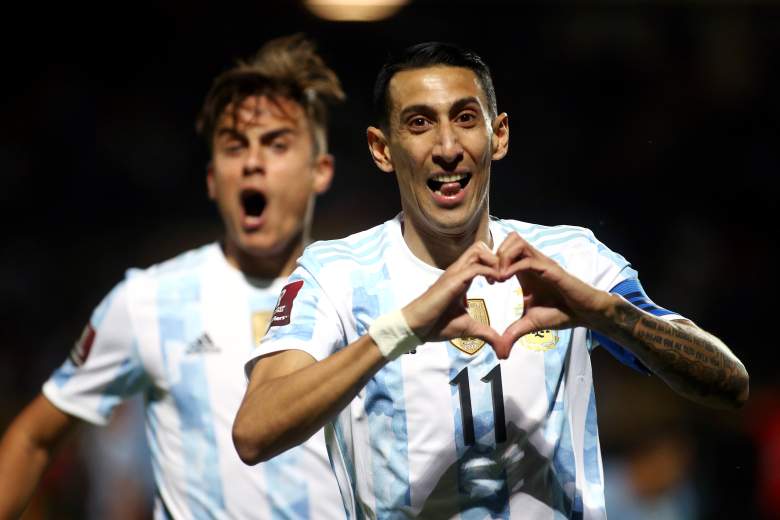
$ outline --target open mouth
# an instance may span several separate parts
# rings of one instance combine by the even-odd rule
[[[241,194],[241,202],[246,216],[253,217],[260,217],[263,212],[266,205],[266,198],[261,192],[253,190],[244,190]]]
[[[435,193],[446,196],[455,194],[467,186],[472,176],[469,172],[462,174],[445,174],[437,175],[428,180],[427,183],[428,187]]]

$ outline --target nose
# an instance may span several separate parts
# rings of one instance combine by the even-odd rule
[[[264,173],[264,159],[262,151],[262,147],[256,145],[254,146],[250,146],[243,168],[243,172],[245,176],[259,173],[260,174]]]
[[[457,132],[451,125],[446,123],[439,126],[438,141],[433,151],[433,161],[444,169],[453,169],[463,158],[464,151],[459,139]]]

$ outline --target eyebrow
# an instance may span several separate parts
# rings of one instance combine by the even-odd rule
[[[215,132],[215,139],[219,139],[224,137],[231,138],[243,139],[245,137],[241,133],[232,128],[228,127],[220,127]]]
[[[270,142],[279,137],[290,135],[296,135],[297,133],[294,128],[288,127],[283,127],[261,134],[260,139],[262,143],[266,144]]]
[[[454,102],[450,110],[450,114],[458,112],[462,110],[471,104],[476,104],[482,111],[482,106],[479,101],[477,97],[473,96],[462,98]]]
[[[435,114],[435,110],[432,106],[424,104],[415,104],[404,108],[399,115],[400,120],[402,121],[411,114],[418,113],[426,115]],[[452,105],[449,110],[449,113],[458,112],[470,104],[475,103],[481,108],[478,98],[474,96],[466,96],[468,97],[461,98],[452,103]]]
[[[283,127],[269,131],[260,135],[261,142],[266,143],[272,141],[278,137],[290,134],[293,135],[296,133],[295,129],[288,127]],[[245,140],[247,136],[231,127],[221,127],[216,130],[215,139],[219,139],[224,137],[229,138],[241,139]]]

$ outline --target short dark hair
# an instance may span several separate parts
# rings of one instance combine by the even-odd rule
[[[196,124],[197,131],[205,139],[210,151],[216,127],[225,110],[231,105],[234,112],[245,98],[257,95],[265,95],[271,98],[281,97],[293,100],[302,106],[311,125],[315,152],[327,152],[327,124],[328,104],[344,100],[345,96],[338,78],[317,53],[314,44],[300,33],[268,41],[249,61],[240,61],[233,67],[217,77],[206,97]]]
[[[381,127],[386,129],[389,121],[390,101],[388,94],[389,85],[392,78],[396,73],[407,70],[441,65],[466,68],[471,70],[475,73],[486,96],[491,118],[497,116],[497,106],[494,86],[489,68],[479,55],[452,43],[436,42],[425,42],[408,47],[399,53],[390,56],[377,75],[373,94],[374,120]]]

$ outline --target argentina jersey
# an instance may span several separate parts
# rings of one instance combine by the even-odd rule
[[[210,244],[145,270],[131,270],[95,310],[89,323],[67,360],[44,385],[43,392],[52,403],[65,412],[95,424],[107,424],[116,405],[133,394],[142,393],[144,400],[147,439],[150,447],[156,489],[155,518],[276,519],[337,519],[346,516],[339,491],[327,455],[322,431],[305,444],[266,463],[251,467],[240,461],[232,442],[232,423],[247,385],[242,371],[245,359],[263,335],[284,280],[251,280],[228,264],[218,244]]]
[[[596,343],[588,329],[542,330],[519,339],[508,360],[498,360],[490,346],[474,337],[427,343],[389,363],[376,374],[327,428],[328,445],[350,518],[451,518],[468,519],[501,518],[606,518],[603,479],[589,351]],[[307,248],[287,286],[295,288],[295,296],[286,298],[286,321],[273,325],[250,359],[287,348],[302,350],[321,360],[364,335],[375,318],[406,305],[434,283],[443,272],[415,258],[402,239],[402,216],[346,239],[314,243]],[[638,291],[637,274],[624,258],[606,248],[586,229],[569,226],[548,227],[491,218],[490,228],[495,250],[512,230],[518,233],[573,274],[597,288]],[[467,293],[470,315],[501,332],[523,313],[522,289],[515,278],[493,286],[478,276]],[[616,344],[626,359],[633,358]],[[668,318],[680,316],[665,311]]]

